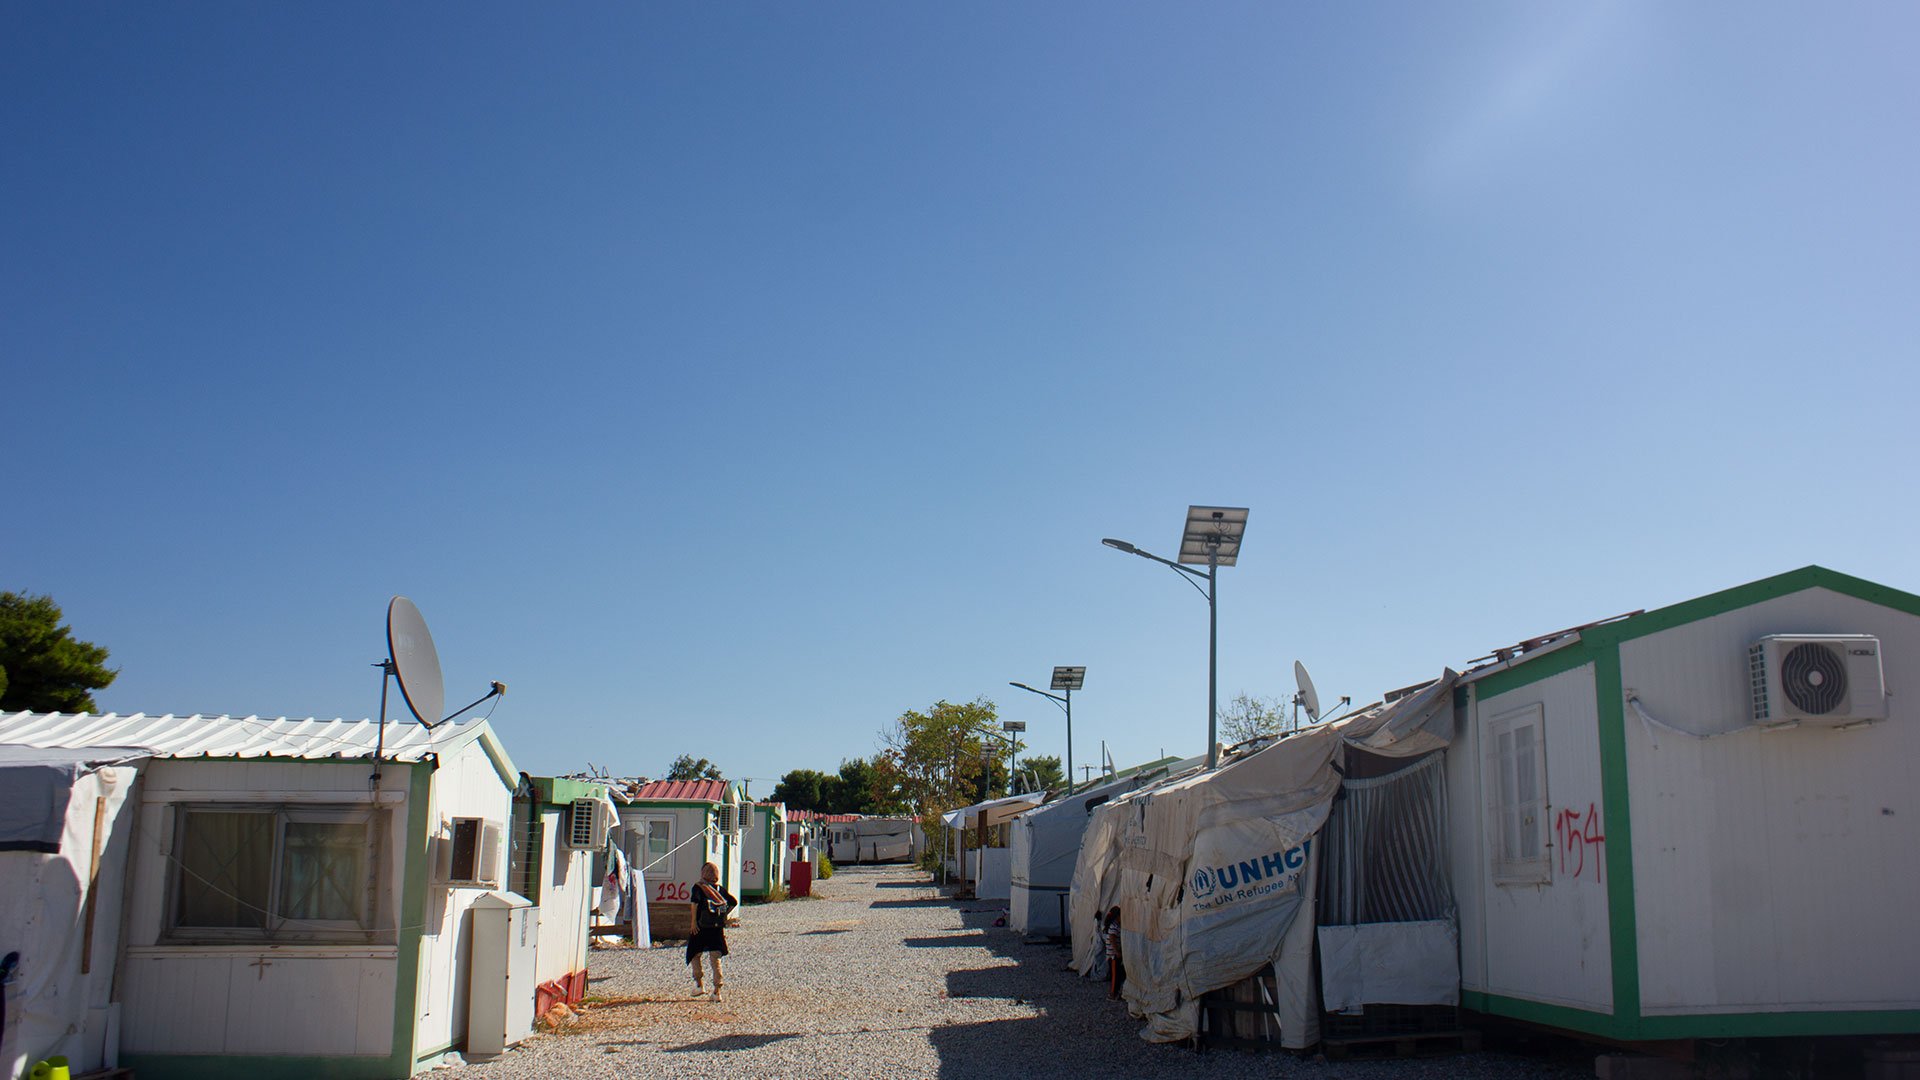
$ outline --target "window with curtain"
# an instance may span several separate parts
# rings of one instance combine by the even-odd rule
[[[381,861],[386,813],[345,807],[181,807],[176,816],[176,840],[171,869],[174,885],[169,937],[174,940],[228,941],[261,939],[367,941],[392,940],[392,929],[381,930]]]
[[[1536,704],[1496,716],[1487,723],[1485,756],[1493,879],[1499,884],[1539,884],[1551,881],[1547,846],[1543,708]]]

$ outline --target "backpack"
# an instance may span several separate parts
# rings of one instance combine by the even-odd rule
[[[725,916],[716,893],[704,883],[697,888],[698,897],[696,904],[696,928],[702,930],[723,928],[725,924]]]

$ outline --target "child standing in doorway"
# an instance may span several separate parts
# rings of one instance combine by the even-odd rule
[[[1110,980],[1109,999],[1117,1000],[1120,995],[1120,988],[1124,982],[1121,948],[1120,909],[1115,905],[1106,913],[1102,924],[1103,928],[1104,946]]]

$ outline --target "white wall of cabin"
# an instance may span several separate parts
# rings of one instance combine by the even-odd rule
[[[1583,823],[1589,814],[1604,818],[1593,666],[1584,665],[1483,700],[1475,694],[1448,756],[1454,887],[1459,906],[1463,989],[1607,1013],[1613,1009],[1609,911],[1601,847],[1578,841],[1568,844],[1554,823],[1567,812]],[[1545,787],[1550,870],[1547,884],[1503,885],[1493,883],[1488,791],[1496,778],[1485,775],[1483,730],[1487,721],[1533,704],[1541,705],[1546,767]]]
[[[495,854],[498,880],[494,888],[450,887],[437,878],[437,867],[430,867],[423,926],[421,969],[417,987],[414,1061],[463,1042],[467,1028],[472,922],[469,912],[472,903],[487,892],[508,889],[512,787],[501,776],[482,745],[476,740],[450,756],[443,756],[430,781],[428,828],[430,837],[442,836],[455,817],[478,817],[497,826]]]
[[[540,810],[542,837],[538,905],[538,941],[536,959],[536,982],[542,984],[560,979],[587,967],[589,918],[596,884],[592,872],[593,850],[565,847],[566,807],[547,807]]]
[[[1626,723],[1642,1011],[1649,1016],[1713,1012],[1920,1008],[1920,860],[1914,857],[1913,829],[1920,820],[1920,686],[1907,685],[1920,671],[1920,618],[1825,589],[1811,589],[1628,641],[1621,646],[1623,685],[1661,722],[1701,734],[1740,728],[1750,714],[1747,648],[1766,634],[1865,633],[1879,636],[1890,699],[1887,721],[1854,729],[1749,730],[1704,740],[1650,730],[1629,708]]]
[[[169,904],[170,866],[177,807],[198,802],[365,805],[369,798],[369,763],[272,760],[220,761],[160,759],[144,766],[132,859],[121,991],[122,1053],[183,1054],[289,1054],[386,1056],[391,1050],[398,950],[396,945],[195,945],[162,943]],[[406,803],[383,803],[388,812],[382,910],[395,913],[405,854]],[[412,767],[392,764],[383,773],[380,790],[405,799]],[[418,916],[399,911],[402,920]]]

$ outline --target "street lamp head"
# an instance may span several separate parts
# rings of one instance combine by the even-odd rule
[[[1038,692],[1035,688],[1031,687],[1026,684],[1019,682],[1009,682],[1009,685],[1013,687],[1034,692]]]
[[[1136,547],[1132,544],[1126,541],[1112,538],[1105,538],[1100,542],[1104,545],[1117,550],[1128,553],[1137,553]]]

